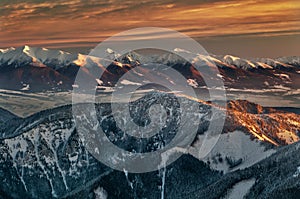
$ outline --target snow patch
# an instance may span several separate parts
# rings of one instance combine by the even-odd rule
[[[127,80],[122,80],[120,83],[124,85],[135,85],[140,86],[143,84],[135,82],[134,82]]]
[[[99,79],[96,79],[96,81],[98,84],[99,85],[103,85],[103,81]]]
[[[137,72],[135,68],[130,70],[134,71],[132,72],[141,77],[144,76],[142,73]]]
[[[279,77],[283,80],[286,80],[291,81],[290,76],[286,74],[273,74]]]
[[[112,49],[108,48],[106,50],[107,53],[111,54],[115,53],[114,52]]]
[[[264,84],[267,86],[269,86],[269,82],[265,81]]]
[[[26,91],[30,90],[30,85],[28,83],[27,85],[25,84],[23,88],[22,88],[19,90]]]
[[[274,85],[275,90],[276,89],[289,90],[291,89],[288,87],[286,87],[282,85]]]
[[[197,88],[198,86],[198,82],[197,84],[196,80],[192,79],[187,79],[188,86],[189,85],[193,87],[193,88]]]
[[[273,67],[267,64],[261,62],[257,62],[258,65],[265,69],[273,69]]]
[[[178,48],[176,48],[172,51],[176,52],[180,52],[191,53],[191,52],[184,49]]]
[[[300,174],[300,166],[298,166],[296,171],[293,175],[294,178],[295,176],[295,178],[299,176]]]
[[[79,66],[84,66],[86,63],[86,56],[81,54],[78,54],[77,59],[73,61],[73,63]]]
[[[107,199],[108,195],[106,191],[101,187],[100,186],[98,187],[94,190],[95,198],[96,199]]]
[[[241,181],[234,185],[232,189],[229,191],[228,195],[226,195],[224,199],[239,199],[244,198],[244,197],[249,191],[254,184],[255,183],[255,179],[253,178],[254,179],[245,180]]]

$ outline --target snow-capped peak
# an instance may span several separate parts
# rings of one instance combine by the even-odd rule
[[[112,49],[108,48],[106,50],[107,53],[111,54],[115,53],[114,52]]]
[[[6,53],[10,51],[15,50],[15,48],[11,47],[10,48],[2,49],[0,49],[0,53]]]
[[[238,60],[241,58],[231,55],[225,55],[224,58],[224,60],[232,60],[233,62]]]
[[[176,52],[180,52],[191,53],[191,52],[184,49],[178,48],[176,48],[172,51]]]
[[[70,63],[77,58],[77,55],[73,55],[67,52],[66,52],[59,50],[55,50],[37,47],[31,47],[27,45],[26,45],[22,47],[5,49],[1,50],[0,55],[0,60],[2,64],[13,65],[17,67],[20,65],[28,64],[32,63],[40,65],[48,65],[58,67],[58,65],[65,65]]]
[[[30,47],[26,45],[23,47],[23,52],[28,55],[30,55]]]
[[[259,66],[261,66],[261,64],[256,63],[258,62],[247,60],[248,59],[244,59],[231,55],[225,55],[223,58],[223,60],[226,64],[231,65],[233,65],[239,68],[245,69],[245,70],[249,69],[256,68]],[[269,68],[267,67],[263,66],[265,67],[263,68]]]
[[[194,54],[185,49],[175,48],[173,52],[168,52],[164,54],[152,55],[145,56],[134,51],[122,55],[110,48],[106,48],[104,56],[100,59],[114,61],[125,64],[134,64],[157,63],[169,65],[178,64],[183,64],[187,62],[187,60],[193,61],[194,58],[209,65],[216,65],[219,67],[237,67],[246,70],[255,68],[272,69],[280,67],[288,68],[300,65],[300,57],[295,56],[293,57],[284,57],[276,59],[265,58],[251,59],[245,59],[230,55],[221,56],[211,55]],[[27,64],[33,64],[36,66],[49,66],[55,69],[73,63],[81,66],[85,65],[86,58],[91,56],[79,54],[72,54],[60,50],[56,50],[25,45],[26,46],[15,48],[0,49],[0,64],[18,67]],[[99,61],[93,58],[95,63],[99,63]]]
[[[118,56],[119,58],[120,56],[121,55],[112,49],[111,48],[107,48],[105,51],[105,57],[100,57],[103,58],[113,60],[117,60]]]
[[[283,63],[291,65],[300,65],[300,57],[298,56],[291,56],[289,57],[283,57],[276,59],[277,61]]]

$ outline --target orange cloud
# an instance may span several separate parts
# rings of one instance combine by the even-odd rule
[[[38,3],[33,0],[17,4],[8,3],[1,5],[0,13],[3,13],[0,19],[1,23],[0,42],[0,46],[17,46],[26,44],[33,45],[48,45],[55,44],[61,46],[75,45],[75,43],[82,45],[91,45],[91,43],[97,43],[106,38],[118,32],[132,28],[148,26],[154,26],[170,28],[183,32],[192,37],[207,37],[233,35],[284,35],[299,34],[300,28],[300,2],[297,0],[259,0],[231,1],[227,0],[223,1],[197,1],[191,0],[183,1],[162,1],[146,0],[141,3],[137,1],[124,1],[114,0],[107,3],[96,1],[83,1],[77,0],[69,1],[65,0],[53,1],[46,1]]]

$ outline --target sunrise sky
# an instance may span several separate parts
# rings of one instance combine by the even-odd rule
[[[202,44],[207,51],[216,54],[232,54],[245,57],[274,57],[290,55],[300,55],[300,0],[246,0],[242,1],[230,0],[187,0],[181,1],[177,0],[157,1],[153,0],[131,1],[116,0],[102,1],[91,0],[87,1],[81,0],[0,0],[0,48],[13,47],[28,45],[64,49],[72,51],[83,51],[94,47],[103,40],[119,32],[133,28],[149,26],[171,28],[191,36]]]

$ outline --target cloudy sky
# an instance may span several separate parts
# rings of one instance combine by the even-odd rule
[[[98,1],[94,0],[18,0],[0,0],[0,48],[15,47],[25,45],[40,46],[53,48],[68,49],[72,51],[80,51],[93,48],[101,41],[119,32],[133,28],[149,26],[171,28],[186,34],[197,40],[210,52],[216,54],[232,54],[247,57],[274,57],[290,55],[300,55],[300,0],[245,0],[241,1],[233,0],[168,0],[164,1],[154,0],[129,1],[119,0]]]

